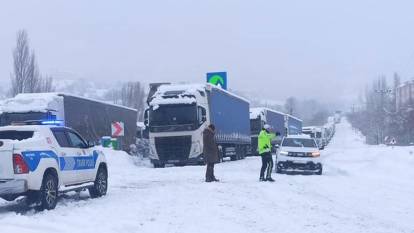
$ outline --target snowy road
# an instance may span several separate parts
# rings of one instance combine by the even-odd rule
[[[323,157],[325,169],[323,176],[275,175],[277,181],[273,183],[258,183],[258,174],[260,163],[259,158],[249,158],[241,161],[218,164],[215,175],[223,181],[219,183],[203,183],[204,167],[179,167],[156,169],[135,166],[122,154],[113,154],[110,159],[111,174],[109,195],[101,199],[90,200],[85,193],[80,196],[72,195],[62,198],[55,210],[38,213],[16,202],[9,203],[0,200],[0,232],[36,232],[40,233],[57,232],[191,232],[250,232],[320,232],[375,233],[406,232],[414,233],[414,147],[394,148],[364,145],[362,141],[345,122],[337,126],[337,133],[331,144],[324,152]]]

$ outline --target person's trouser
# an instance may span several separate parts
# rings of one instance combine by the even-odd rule
[[[264,176],[265,170],[266,172],[266,178],[271,178],[271,175],[273,167],[273,160],[271,152],[267,152],[260,155],[262,159],[262,165],[260,173],[260,178],[264,178]],[[266,170],[267,169],[267,172]]]
[[[213,181],[215,180],[214,171],[214,163],[207,163],[206,176],[206,181]]]

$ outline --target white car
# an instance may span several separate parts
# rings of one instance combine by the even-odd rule
[[[315,140],[307,135],[291,135],[286,137],[282,140],[281,145],[277,153],[276,164],[276,173],[289,172],[311,172],[316,174],[321,175],[323,168],[320,157],[320,149],[324,148],[319,148]]]
[[[35,204],[40,209],[54,209],[57,203],[57,199],[59,194],[71,191],[82,191],[88,189],[91,197],[94,198],[106,195],[108,184],[108,170],[106,160],[104,154],[88,143],[75,131],[69,128],[56,125],[44,125],[45,122],[32,122],[28,125],[16,125],[0,127],[0,197],[8,201],[12,201],[21,196],[27,196],[28,203]]]

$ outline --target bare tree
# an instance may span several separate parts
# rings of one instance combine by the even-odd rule
[[[17,43],[15,48],[13,51],[13,60],[14,72],[11,76],[11,87],[10,94],[14,96],[20,93],[49,92],[53,90],[53,79],[49,76],[44,79],[41,76],[34,51],[30,51],[28,35],[25,30],[20,30],[17,34]]]
[[[107,93],[105,98],[110,101],[114,103],[133,108],[138,110],[138,116],[139,120],[143,120],[143,115],[145,108],[145,99],[146,95],[145,92],[144,87],[140,82],[136,81],[137,82],[129,82],[125,83],[118,89],[112,89]]]
[[[286,99],[285,106],[284,105],[286,112],[287,110],[287,113],[291,115],[295,114],[297,109],[296,110],[297,106],[297,101],[295,97],[290,97]]]
[[[39,81],[40,81],[38,86],[38,90],[35,92],[51,92],[55,91],[54,83],[53,81],[53,77],[49,76],[44,76],[46,77],[40,77]]]
[[[122,105],[130,107],[138,110],[139,118],[142,119],[143,111],[144,111],[145,97],[145,93],[144,88],[141,84],[141,83],[137,81],[138,82],[128,82],[123,85],[121,92],[121,101]]]
[[[11,94],[14,96],[19,93],[25,92],[25,85],[28,79],[32,72],[31,63],[32,65],[31,57],[29,49],[28,38],[27,32],[24,30],[22,30],[17,33],[17,43],[16,47],[13,51],[14,67],[14,74],[12,74],[11,79],[12,86],[11,87]]]

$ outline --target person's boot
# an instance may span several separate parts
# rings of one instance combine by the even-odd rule
[[[214,177],[213,176],[212,181],[217,182],[221,181],[220,180]]]
[[[275,180],[270,177],[265,179],[267,180],[265,181],[271,182],[275,182]]]
[[[266,181],[266,179],[262,177],[260,177],[259,181],[262,182]]]

